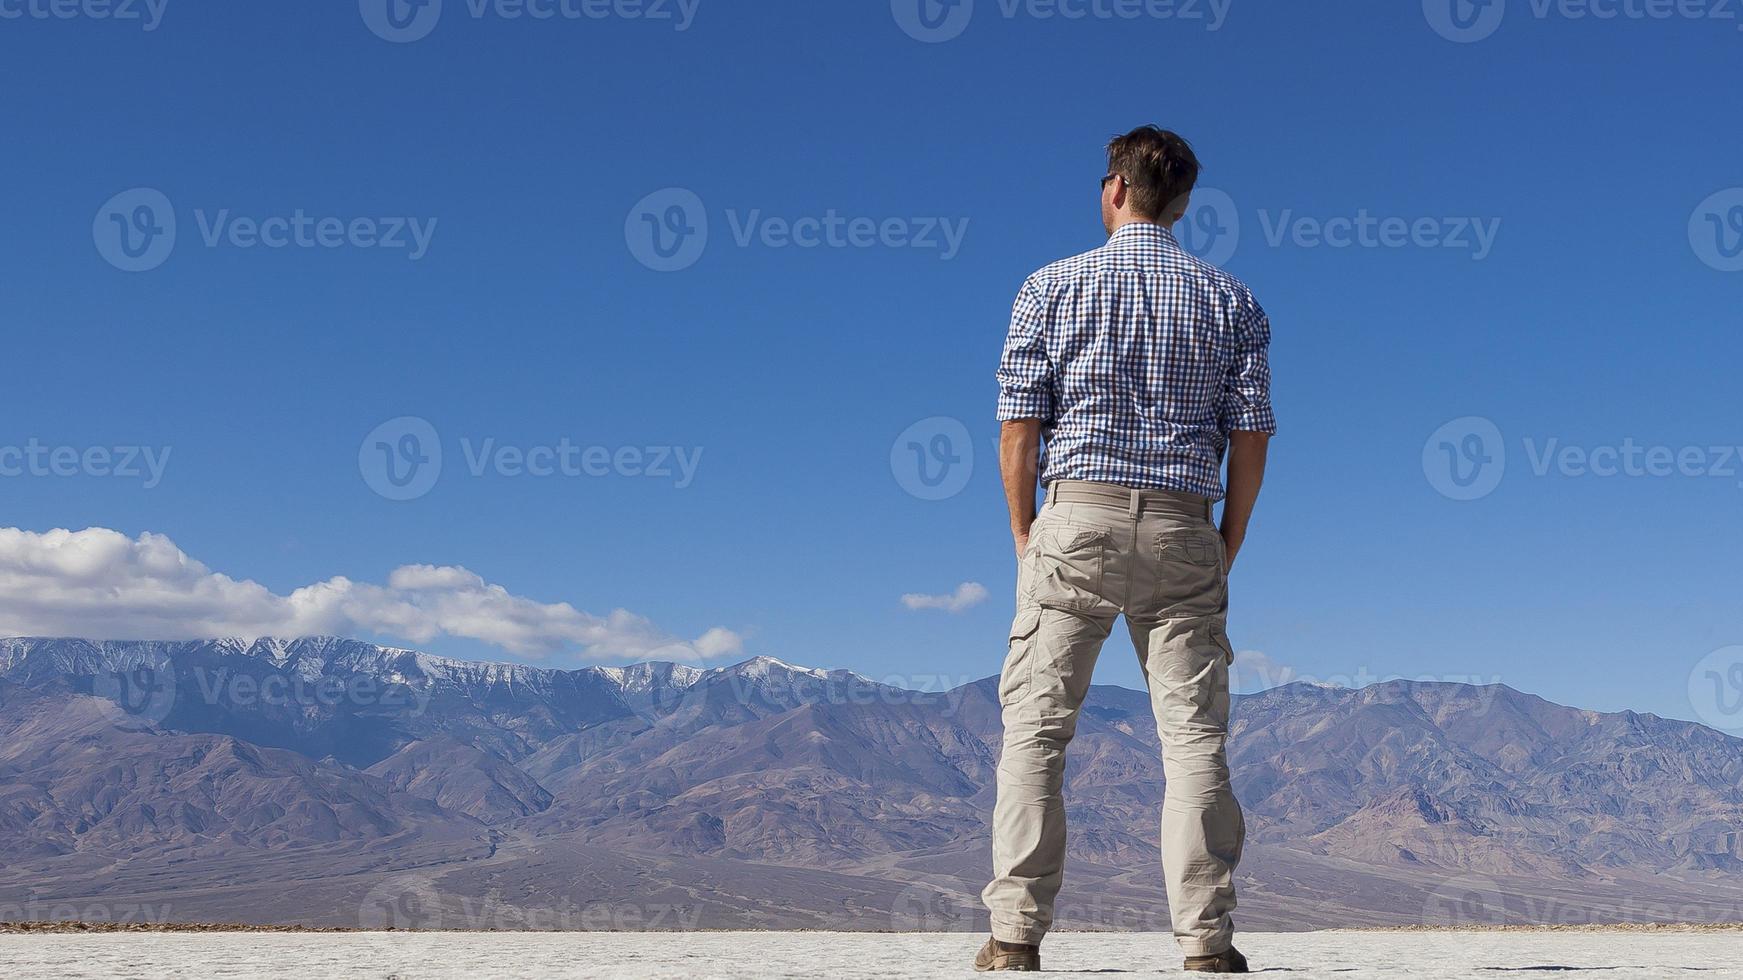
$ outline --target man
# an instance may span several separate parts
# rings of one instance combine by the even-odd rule
[[[1246,960],[1233,946],[1234,871],[1241,853],[1245,825],[1230,783],[1225,749],[1228,715],[1227,575],[1242,547],[1264,473],[1269,434],[1273,433],[1266,315],[1242,283],[1184,251],[1168,229],[1184,216],[1200,167],[1187,141],[1149,125],[1112,140],[1100,200],[1108,244],[1038,271],[1021,288],[998,372],[1001,466],[1019,563],[1018,604],[1000,685],[1004,732],[994,816],[994,877],[982,896],[991,913],[992,936],[975,960],[977,970],[1038,970],[1040,942],[1050,927],[1067,849],[1062,771],[1094,664],[1116,618],[1123,613],[1145,675],[1162,746],[1166,788],[1161,823],[1161,853],[1174,930],[1190,971],[1247,972]],[[1036,516],[1037,469],[1048,490],[1044,509]],[[1213,518],[1216,500],[1225,501],[1220,529]]]

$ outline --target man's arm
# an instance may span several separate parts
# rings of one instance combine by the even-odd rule
[[[1270,323],[1262,308],[1247,294],[1235,325],[1237,349],[1219,408],[1219,422],[1229,437],[1228,476],[1221,529],[1231,569],[1244,542],[1265,473],[1270,436],[1277,428],[1271,401],[1271,374],[1269,365]]]
[[[1226,547],[1230,570],[1243,544],[1263,481],[1266,467],[1270,434],[1261,432],[1236,431],[1230,434],[1227,488],[1221,525],[1221,532]]]
[[[1042,424],[1040,419],[1019,419],[1002,422],[1000,441],[1000,466],[1016,552],[1020,560],[1026,550],[1030,531],[1036,515],[1037,475]]]
[[[1054,391],[1055,369],[1046,346],[1047,321],[1042,300],[1032,281],[1025,282],[1014,303],[1011,323],[997,373],[999,388],[997,417],[1001,423],[1000,465],[1015,544],[1019,559],[1025,551],[1034,517],[1042,430],[1054,417],[1056,409]]]

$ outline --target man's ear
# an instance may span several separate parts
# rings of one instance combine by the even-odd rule
[[[1127,207],[1130,190],[1129,184],[1124,179],[1116,177],[1111,183],[1113,191],[1111,202],[1115,210],[1123,210]]]

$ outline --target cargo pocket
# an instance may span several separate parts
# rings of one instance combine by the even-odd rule
[[[1001,675],[999,686],[999,700],[1002,706],[1008,706],[1021,698],[1030,686],[1032,678],[1034,655],[1034,639],[1039,628],[1041,613],[1039,608],[1030,607],[1020,609],[1011,627],[1007,657]]]
[[[1109,538],[1108,532],[1097,528],[1060,522],[1049,522],[1039,532],[1028,560],[1029,597],[1040,607],[1080,612],[1094,611],[1100,606],[1105,553]]]
[[[1227,633],[1226,625],[1222,623],[1213,623],[1210,630],[1212,642],[1223,655],[1227,664],[1232,666],[1235,659],[1235,652]]]

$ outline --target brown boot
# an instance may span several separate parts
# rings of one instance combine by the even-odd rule
[[[1031,945],[1007,943],[990,938],[975,957],[974,968],[977,972],[1004,971],[1019,971],[1032,972],[1040,970],[1039,945]]]
[[[1195,972],[1244,973],[1249,972],[1246,958],[1237,950],[1231,947],[1227,952],[1210,956],[1186,956],[1184,970]]]

